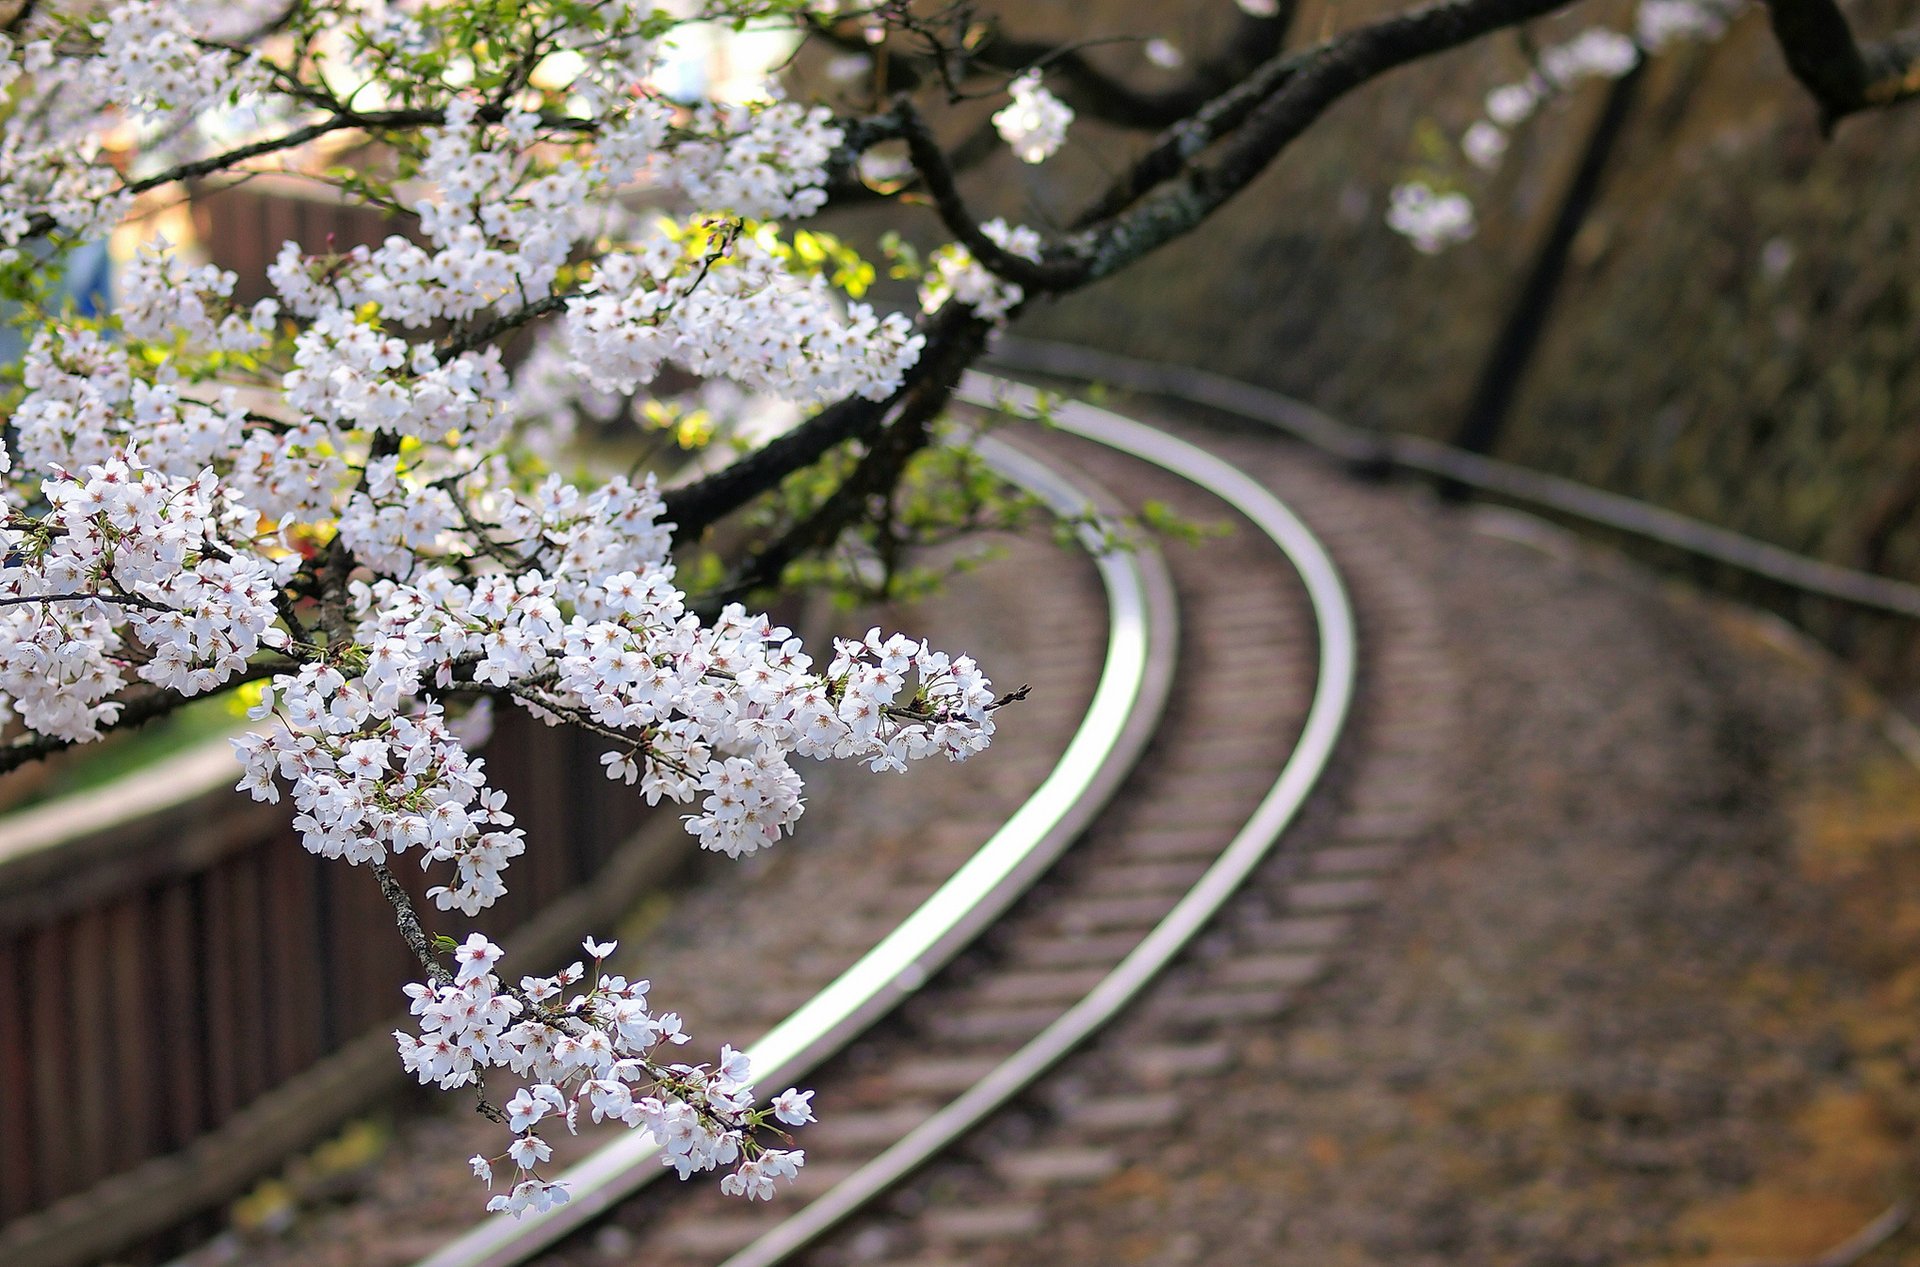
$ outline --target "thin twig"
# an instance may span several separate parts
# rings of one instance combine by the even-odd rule
[[[170,612],[175,610],[155,601],[140,596],[121,593],[108,593],[71,592],[45,595],[21,595],[0,597],[0,607],[20,604],[93,601],[157,611]]]

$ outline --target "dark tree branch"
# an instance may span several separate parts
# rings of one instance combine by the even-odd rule
[[[4,27],[0,27],[0,31],[10,36],[18,34],[32,18],[39,7],[39,0],[22,0],[11,16],[6,20]]]
[[[776,486],[789,474],[807,466],[847,440],[871,441],[885,425],[889,416],[928,384],[945,381],[949,388],[978,352],[986,326],[968,310],[952,304],[925,322],[926,344],[919,360],[909,369],[902,387],[884,401],[852,396],[833,403],[803,423],[724,468],[696,482],[665,493],[665,520],[675,524],[675,542],[693,540],[714,523]]]
[[[1834,0],[1767,0],[1771,26],[1789,69],[1820,105],[1823,127],[1828,128],[1849,114],[1892,106],[1920,94],[1920,31],[1903,32],[1880,41],[1860,44]]]
[[[34,603],[92,602],[157,611],[174,611],[159,602],[136,595],[121,593],[70,592],[38,595],[12,595],[0,597],[0,607]]]
[[[932,131],[909,100],[903,97],[896,104],[894,112],[901,120],[900,131],[906,141],[912,161],[945,227],[966,247],[981,264],[1000,277],[1032,290],[1058,289],[1072,277],[1072,264],[1064,271],[1043,261],[1038,262],[1010,253],[985,234],[957,188],[955,174]]]
[[[443,109],[419,108],[364,112],[341,108],[335,113],[311,124],[196,160],[185,162],[153,175],[124,183],[119,192],[139,194],[167,185],[221,172],[255,158],[292,149],[330,134],[355,129],[373,132],[432,126],[444,123]],[[22,239],[44,236],[58,225],[49,213],[39,212],[30,217]],[[542,125],[590,132],[592,122],[555,115],[542,117]],[[506,113],[503,107],[488,105],[475,113],[483,122],[498,122]]]
[[[930,442],[932,421],[946,408],[961,371],[978,356],[992,327],[976,319],[957,332],[939,354],[939,367],[902,396],[896,417],[874,441],[852,473],[814,512],[775,541],[759,550],[738,568],[719,597],[722,601],[742,597],[755,589],[776,585],[787,566],[803,555],[830,547],[844,530],[864,518],[871,499],[889,495],[910,459]]]
[[[1182,168],[1182,176],[1124,213],[1103,218],[1057,244],[1037,263],[1012,255],[987,238],[959,195],[951,167],[918,113],[903,98],[864,135],[904,137],[943,222],[986,266],[1034,295],[1069,292],[1098,280],[1193,229],[1269,166],[1279,153],[1347,92],[1397,67],[1568,5],[1572,0],[1448,0],[1344,32],[1295,57],[1269,59],[1239,88],[1206,107],[1203,134],[1224,136],[1212,166]],[[877,437],[890,415],[907,416],[906,404],[926,383],[950,380],[978,353],[978,318],[949,306],[930,322],[927,349],[899,391],[881,403],[853,397],[836,403],[761,449],[698,482],[667,494],[666,519],[676,523],[676,541],[685,541],[847,440]]]
[[[967,20],[952,21],[953,36],[944,36],[932,24],[916,22],[905,28],[926,46],[919,54],[890,50],[879,89],[889,95],[914,92],[927,85],[930,70],[949,85],[950,95],[960,96],[959,82],[988,73],[1000,78],[1032,67],[1046,70],[1059,97],[1079,113],[1119,127],[1138,130],[1165,128],[1184,118],[1243,79],[1252,69],[1279,51],[1298,5],[1288,0],[1270,17],[1243,16],[1222,47],[1198,62],[1184,83],[1156,91],[1141,90],[1103,69],[1085,55],[1085,43],[1064,45],[1010,36],[996,26],[976,48],[965,47]],[[841,49],[871,54],[873,50],[860,36],[847,34],[825,20],[814,19],[811,33]]]
[[[1106,276],[1193,229],[1270,166],[1280,152],[1346,93],[1400,66],[1468,42],[1490,32],[1565,7],[1571,0],[1447,0],[1341,33],[1304,53],[1270,58],[1238,86],[1162,137],[1077,223],[1077,232],[1049,246],[1038,263],[1011,254],[987,238],[961,198],[950,167],[924,122],[904,98],[892,113],[945,226],[989,269],[1033,294],[1069,292]],[[1214,143],[1220,150],[1211,166],[1193,163],[1194,157]]]
[[[436,358],[442,365],[467,352],[486,346],[502,335],[549,314],[563,310],[569,302],[582,296],[574,292],[556,292],[503,314],[488,322],[455,337],[436,350]]]
[[[1281,52],[1259,66],[1233,87],[1161,133],[1144,153],[1072,222],[1080,230],[1117,215],[1159,185],[1175,177],[1216,140],[1240,126],[1256,108],[1287,83],[1309,54]]]
[[[899,188],[882,193],[868,186],[858,172],[857,163],[866,151],[882,141],[901,139],[898,115],[894,110],[859,122],[864,124],[885,123],[885,129],[871,128],[861,133],[859,141],[849,140],[843,143],[829,163],[827,180],[824,186],[831,206],[836,209],[873,202],[891,200],[904,193],[920,192],[923,182],[911,178]],[[1004,150],[1004,145],[990,120],[983,120],[967,136],[944,153],[944,165],[955,175],[969,171]]]
[[[880,402],[860,397],[847,397],[828,406],[798,426],[716,472],[666,493],[663,520],[673,523],[675,543],[695,540],[710,526],[758,496],[775,488],[789,473],[804,468],[847,440],[874,433],[901,392]]]
[[[995,33],[973,55],[975,62],[1014,72],[1029,66],[1046,68],[1057,95],[1078,113],[1120,127],[1139,130],[1167,128],[1185,119],[1237,85],[1263,63],[1280,52],[1296,6],[1291,2],[1283,4],[1272,18],[1243,15],[1223,47],[1199,62],[1184,83],[1158,91],[1142,91],[1101,69],[1078,47],[1060,47]]]
[[[901,137],[902,120],[895,109],[881,114],[837,119],[833,122],[843,135],[842,141],[826,162],[829,184],[857,178],[857,166],[862,156],[875,145]]]
[[[286,28],[300,11],[302,0],[291,0],[277,15],[264,19],[260,24],[249,31],[236,42],[245,45],[251,45]]]
[[[1445,0],[1439,3],[1371,23],[1335,36],[1307,52],[1276,92],[1257,105],[1234,132],[1220,142],[1220,153],[1212,165],[1193,168],[1131,209],[1068,238],[1063,255],[1072,260],[1073,268],[1050,256],[1051,274],[1071,280],[1047,289],[1073,289],[1106,276],[1193,229],[1269,167],[1279,153],[1347,93],[1396,68],[1464,44],[1494,31],[1566,7],[1571,0]]]

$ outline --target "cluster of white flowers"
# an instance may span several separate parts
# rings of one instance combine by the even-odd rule
[[[474,1083],[487,1069],[504,1068],[527,1080],[501,1110],[513,1142],[498,1156],[476,1155],[468,1161],[475,1175],[492,1186],[495,1163],[510,1161],[516,1170],[510,1192],[492,1197],[487,1208],[517,1215],[565,1202],[566,1188],[541,1177],[537,1168],[552,1157],[552,1147],[535,1128],[554,1120],[575,1132],[583,1112],[594,1122],[613,1120],[650,1133],[661,1146],[663,1162],[683,1178],[700,1171],[733,1166],[720,1185],[727,1194],[770,1200],[776,1180],[794,1178],[805,1159],[801,1151],[763,1148],[753,1134],[769,1117],[792,1128],[813,1120],[809,1093],[790,1088],[758,1111],[748,1058],[727,1046],[713,1067],[657,1061],[660,1048],[688,1042],[678,1015],[648,1010],[649,983],[598,971],[617,945],[586,940],[583,947],[595,961],[592,986],[576,991],[589,972],[581,961],[550,977],[521,977],[518,990],[510,990],[495,972],[503,951],[477,932],[453,952],[457,969],[450,979],[406,988],[421,1033],[394,1032],[404,1065],[421,1080],[448,1089]]]
[[[651,380],[668,360],[702,376],[725,377],[745,387],[786,398],[813,401],[855,394],[878,400],[890,392],[925,344],[902,314],[877,315],[867,304],[836,302],[825,278],[795,278],[758,234],[734,238],[723,261],[711,268],[702,252],[709,235],[656,233],[650,241],[598,260],[584,296],[568,302],[565,327],[573,368],[602,390],[628,393]]]
[[[420,184],[435,195],[413,202],[427,246],[396,235],[377,248],[354,246],[343,261],[306,261],[296,249],[283,252],[269,275],[298,315],[314,316],[338,306],[377,305],[382,319],[415,328],[546,298],[577,239],[587,230],[591,197],[608,183],[609,171],[583,160],[568,160],[532,178],[525,173],[519,151],[536,142],[540,120],[530,111],[509,111],[496,127],[475,124],[475,103],[458,98],[447,108],[444,127],[432,130],[419,175]],[[324,287],[311,274],[316,262],[326,275]]]
[[[147,245],[121,272],[117,308],[124,330],[134,338],[166,342],[179,337],[202,347],[223,351],[253,351],[269,342],[278,314],[278,302],[263,298],[246,315],[224,310],[217,323],[209,307],[218,312],[230,298],[238,276],[210,265],[192,268],[161,239]]]
[[[1498,169],[1511,145],[1511,133],[1534,116],[1546,102],[1590,79],[1618,79],[1634,69],[1644,58],[1660,53],[1677,42],[1717,39],[1746,0],[1642,0],[1636,10],[1634,37],[1603,28],[1590,28],[1538,52],[1535,70],[1523,79],[1495,87],[1484,98],[1484,117],[1469,125],[1459,140],[1462,152],[1472,166],[1487,173]],[[1395,187],[1390,197],[1386,223],[1425,253],[1434,253],[1474,236],[1475,218],[1471,201],[1461,191],[1438,192],[1425,181],[1410,181]]]
[[[1699,0],[1641,0],[1635,14],[1635,38],[1640,48],[1649,54],[1656,54],[1678,42],[1702,42],[1717,39],[1725,32],[1728,24],[1744,5],[1744,0],[1719,0],[1718,4]]]
[[[991,117],[998,134],[1023,162],[1041,163],[1058,150],[1074,117],[1074,112],[1045,88],[1039,71],[1028,71],[1015,79],[1009,87],[1011,102]]]
[[[0,264],[12,265],[22,258],[16,248],[35,226],[29,208],[37,208],[64,232],[82,241],[111,231],[133,203],[120,189],[121,182],[109,166],[93,162],[97,145],[77,152],[84,162],[75,163],[76,151],[62,144],[35,144],[15,134],[0,137],[0,242],[7,244],[0,251]]]
[[[452,435],[481,445],[497,440],[502,417],[496,403],[508,390],[497,347],[465,352],[442,360],[430,344],[411,344],[337,306],[324,311],[294,340],[293,367],[281,380],[288,404],[304,416],[345,429],[388,433],[428,441]]]
[[[0,87],[16,90],[30,82],[35,108],[12,112],[0,133],[0,245],[0,266],[17,262],[11,251],[34,227],[34,211],[46,215],[67,234],[82,240],[110,232],[132,205],[115,170],[100,159],[107,130],[118,123],[156,137],[206,112],[248,101],[265,89],[265,74],[257,55],[210,45],[199,37],[224,30],[238,6],[225,0],[123,0],[103,6],[59,6],[80,11],[75,17],[30,13],[23,31],[0,44]]]
[[[604,757],[607,776],[638,784],[650,802],[700,803],[685,823],[703,847],[736,856],[764,848],[790,830],[802,811],[801,784],[787,757],[862,759],[874,769],[904,770],[906,762],[937,754],[961,760],[986,747],[994,731],[992,687],[969,657],[952,658],[899,635],[836,643],[836,657],[822,676],[788,630],[732,604],[709,626],[688,615],[664,557],[666,534],[653,523],[660,504],[650,485],[636,490],[618,481],[585,498],[520,508],[510,548],[553,556],[555,574],[487,575],[467,583],[436,567],[409,585],[387,580],[359,591],[361,645],[369,646],[369,677],[377,655],[382,681],[356,695],[382,688],[399,698],[424,675],[446,684],[463,672],[474,682],[510,689],[543,716],[580,720],[627,741]],[[476,829],[448,846],[468,858]],[[359,719],[342,735],[368,737]],[[549,494],[567,488],[550,480]],[[911,672],[916,686],[903,698]]]
[[[681,142],[666,175],[695,205],[751,218],[804,217],[816,213],[825,203],[826,161],[845,136],[825,107],[806,108],[793,103],[779,102],[760,107],[703,105],[687,128],[701,140]]]
[[[963,244],[949,242],[932,253],[929,260],[932,269],[919,286],[918,297],[924,311],[935,312],[951,300],[972,309],[980,317],[997,322],[1024,299],[1024,289],[991,273]],[[983,233],[1008,253],[1036,262],[1040,259],[1041,238],[1038,232],[1026,226],[1008,226],[1003,219],[996,218],[980,225]]]
[[[124,108],[152,116],[175,115],[190,117],[258,91],[263,85],[261,68],[255,55],[240,56],[206,48],[192,19],[194,6],[143,0],[129,0],[109,7],[101,20],[91,25],[90,34],[101,43],[90,69],[124,91],[113,99]]]
[[[241,671],[255,651],[285,645],[286,632],[275,626],[274,596],[292,570],[288,563],[251,556],[230,557],[221,541],[249,512],[231,503],[210,469],[190,479],[170,478],[130,460],[114,459],[87,467],[82,478],[56,473],[40,481],[47,509],[35,517],[16,512],[1,531],[7,563],[0,567],[0,676],[1,706],[35,731],[75,742],[91,739],[119,714],[119,704],[110,698],[126,684],[125,669],[160,687],[189,696],[213,689]]]
[[[880,770],[978,753],[994,734],[992,686],[974,663],[900,635],[840,641],[822,672],[789,631],[736,605],[703,622],[677,586],[662,498],[650,478],[571,482],[527,460],[521,428],[556,364],[612,411],[670,362],[723,387],[805,402],[896,392],[923,347],[908,318],[856,304],[761,221],[818,211],[839,130],[826,112],[784,103],[687,109],[649,89],[661,20],[650,3],[528,0],[528,27],[573,61],[566,85],[497,95],[418,72],[419,58],[452,29],[434,9],[341,0],[294,40],[247,53],[224,45],[281,7],[210,0],[120,0],[87,10],[47,5],[0,42],[0,89],[31,105],[0,116],[0,281],[24,296],[23,257],[50,228],[79,239],[112,229],[129,206],[129,185],[104,146],[134,144],[133,170],[210,169],[236,144],[298,168],[327,110],[404,113],[415,122],[381,131],[405,179],[363,174],[377,204],[412,213],[418,229],[375,245],[281,246],[266,276],[273,297],[242,305],[242,279],[155,240],[125,267],[113,317],[38,314],[0,463],[0,718],[67,743],[96,739],[134,698],[260,682],[253,732],[234,742],[246,793],[290,804],[300,842],[317,855],[374,866],[408,853],[431,873],[437,908],[474,915],[504,893],[511,859],[534,846],[470,749],[462,723],[499,699],[606,739],[605,774],[684,808],[686,830],[709,850],[746,855],[790,833],[804,806],[795,758],[854,759]],[[760,1125],[811,1120],[806,1093],[791,1090],[760,1110],[737,1052],[707,1066],[653,1064],[651,1051],[681,1039],[677,1018],[648,1011],[646,984],[570,971],[507,988],[492,971],[499,951],[476,934],[456,953],[457,973],[410,989],[420,1033],[401,1037],[402,1060],[425,1081],[457,1087],[496,1067],[533,1080],[507,1107],[519,1179],[492,1206],[517,1212],[562,1199],[534,1170],[549,1154],[533,1125],[580,1109],[653,1132],[681,1173],[727,1165],[726,1191],[763,1198],[802,1161],[754,1138]],[[1020,143],[1051,151],[1067,116],[1033,79],[1015,101],[1035,117]],[[675,220],[643,223],[622,199],[636,183],[689,200]],[[968,272],[948,292],[1003,313],[1020,293]],[[545,322],[547,351],[515,374],[501,344]],[[994,227],[1007,250],[1038,253],[1032,231]],[[457,50],[470,63],[508,55],[491,45]],[[309,37],[326,56],[286,55]]]
[[[1472,202],[1462,193],[1455,191],[1440,192],[1424,182],[1413,181],[1400,184],[1392,190],[1386,220],[1389,227],[1409,240],[1423,254],[1436,254],[1452,245],[1471,239],[1477,228]]]
[[[383,645],[369,653],[366,673],[349,681],[336,669],[307,665],[297,674],[276,676],[254,719],[277,718],[283,726],[231,741],[246,771],[238,786],[260,800],[279,801],[276,776],[292,784],[296,829],[309,852],[354,863],[377,863],[417,846],[423,867],[435,862],[452,864],[451,882],[428,891],[438,907],[474,915],[506,892],[502,875],[509,860],[524,851],[524,837],[506,811],[504,794],[486,787],[482,760],[470,758],[435,704],[415,705],[407,714],[398,712],[410,688],[417,688],[417,672]]]

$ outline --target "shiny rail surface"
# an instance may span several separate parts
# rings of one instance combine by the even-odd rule
[[[1099,531],[1089,524],[1079,535],[1094,557],[1109,603],[1109,637],[1104,667],[1088,711],[1054,770],[1028,800],[952,877],[851,967],[747,1049],[758,1084],[771,1087],[795,1081],[891,1011],[998,918],[1082,834],[1144,752],[1168,699],[1177,650],[1178,620],[1172,582],[1154,550],[1108,551]],[[644,1134],[631,1134],[601,1149],[559,1177],[572,1191],[568,1204],[517,1221],[488,1218],[420,1262],[418,1267],[498,1267],[523,1261],[599,1217],[664,1173],[657,1146]],[[975,445],[990,466],[1065,519],[1081,519],[1102,507],[1101,498],[1019,451],[986,437]]]

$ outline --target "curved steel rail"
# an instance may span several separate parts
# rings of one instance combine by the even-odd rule
[[[747,1049],[758,1083],[772,1087],[796,1080],[904,1000],[1005,911],[1087,827],[1143,753],[1167,701],[1177,648],[1177,606],[1164,564],[1152,550],[1107,551],[1097,531],[1088,526],[1080,536],[1093,555],[1108,596],[1110,616],[1106,661],[1090,707],[1055,768],[1029,799],[949,880],[851,967]],[[501,1267],[524,1260],[589,1222],[664,1173],[653,1140],[636,1132],[605,1146],[560,1176],[572,1192],[569,1203],[517,1222],[490,1217],[422,1261],[416,1267]],[[1041,463],[1003,444],[982,438],[976,448],[999,473],[1038,497],[1061,518],[1084,517],[1099,506],[1095,497]]]
[[[1352,703],[1358,675],[1355,616],[1335,564],[1309,529],[1268,491],[1225,462],[1185,442],[1130,419],[1077,402],[1056,407],[1050,415],[1055,426],[1169,470],[1211,491],[1251,521],[1285,554],[1305,585],[1319,641],[1318,679],[1302,733],[1280,774],[1244,826],[1170,913],[1086,996],[976,1084],[839,1184],[730,1258],[722,1267],[771,1267],[801,1250],[972,1130],[1110,1021],[1159,974],[1237,891],[1295,817],[1330,761]],[[960,395],[975,404],[1034,409],[1039,395],[1030,388],[970,372]]]

